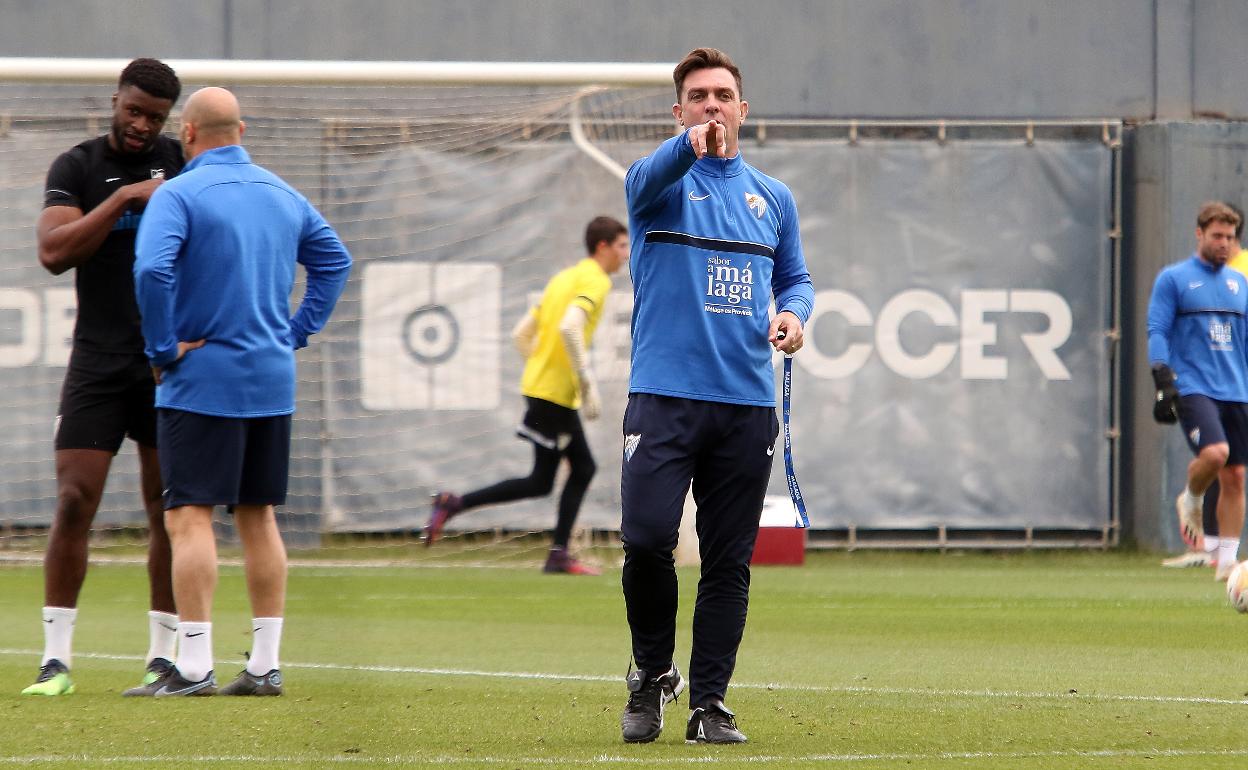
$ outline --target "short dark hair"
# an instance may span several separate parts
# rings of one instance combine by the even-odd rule
[[[156,98],[167,99],[175,104],[181,92],[181,83],[174,71],[161,61],[151,58],[137,58],[130,62],[121,73],[118,84],[119,89],[129,85],[133,86]]]
[[[1197,224],[1199,229],[1204,230],[1213,222],[1218,222],[1230,225],[1239,233],[1243,219],[1230,205],[1220,201],[1211,201],[1203,204],[1198,211]]]
[[[1241,208],[1231,203],[1226,203],[1227,207],[1231,209],[1239,218],[1239,222],[1235,227],[1235,238],[1242,243],[1242,238],[1244,226],[1244,213]]]
[[[585,232],[585,241],[587,253],[591,255],[596,251],[599,243],[604,242],[610,245],[622,234],[627,234],[627,228],[619,221],[609,216],[598,216],[589,222]]]
[[[704,69],[723,68],[729,71],[735,79],[739,98],[743,98],[742,81],[741,72],[726,53],[714,48],[704,47],[692,50],[677,64],[673,72],[673,77],[678,103],[682,98],[683,84],[687,76],[692,72]]]

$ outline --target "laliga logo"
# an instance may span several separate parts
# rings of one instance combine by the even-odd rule
[[[961,378],[971,380],[1002,380],[1008,377],[1008,359],[984,353],[986,347],[998,345],[998,324],[985,316],[990,313],[1041,314],[1049,320],[1046,331],[1019,334],[1022,342],[1047,380],[1071,380],[1071,374],[1056,352],[1069,338],[1072,330],[1072,313],[1069,305],[1061,295],[1048,290],[968,290],[961,292],[961,314],[941,296],[928,290],[916,289],[901,292],[887,301],[874,319],[866,305],[857,296],[841,290],[825,290],[816,294],[815,310],[806,327],[812,328],[819,317],[831,313],[839,314],[853,327],[875,327],[874,343],[850,343],[833,356],[809,344],[797,360],[816,376],[832,379],[851,376],[865,365],[875,351],[887,368],[909,379],[927,379],[944,371],[961,352]],[[926,350],[912,353],[901,344],[900,329],[904,320],[913,315],[924,315],[935,327],[960,327],[960,341],[935,343]]]

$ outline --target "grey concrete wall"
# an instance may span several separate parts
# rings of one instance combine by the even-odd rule
[[[597,0],[214,0],[0,0],[0,56],[158,56],[177,58],[673,62],[695,45],[714,45],[731,53],[745,71],[747,96],[759,116],[1040,118],[1115,117],[1138,119],[1208,115],[1248,118],[1248,4],[1242,0],[905,0],[718,0],[632,0],[626,3]]]

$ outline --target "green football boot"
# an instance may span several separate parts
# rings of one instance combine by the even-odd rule
[[[22,690],[22,695],[34,695],[51,696],[68,695],[74,693],[75,687],[73,682],[69,675],[69,669],[60,661],[56,659],[51,659],[42,666],[36,682]]]

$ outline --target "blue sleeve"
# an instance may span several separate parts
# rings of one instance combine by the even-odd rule
[[[178,347],[173,314],[175,284],[174,265],[180,253],[188,231],[188,216],[182,199],[162,186],[153,194],[146,207],[136,237],[134,273],[136,299],[141,316],[141,327],[145,342],[145,354],[154,366],[164,366],[176,360]]]
[[[304,224],[297,259],[307,272],[306,290],[299,307],[291,321],[292,344],[295,349],[305,348],[309,336],[320,331],[324,326],[345,286],[352,262],[351,256],[337,234],[323,217],[311,204],[304,200]]]
[[[1149,303],[1147,317],[1149,366],[1160,364],[1169,364],[1170,351],[1169,346],[1169,337],[1176,313],[1174,285],[1170,279],[1169,271],[1162,270],[1155,281]]]
[[[785,195],[783,209],[781,213],[781,231],[773,269],[772,286],[777,312],[788,311],[794,313],[805,327],[813,310],[814,290],[807,268],[801,242],[797,210],[791,195]]]
[[[696,161],[696,157],[687,137],[688,130],[663,142],[651,155],[634,162],[626,174],[625,187],[628,208],[631,216],[644,214],[662,204],[667,190],[685,175]]]

